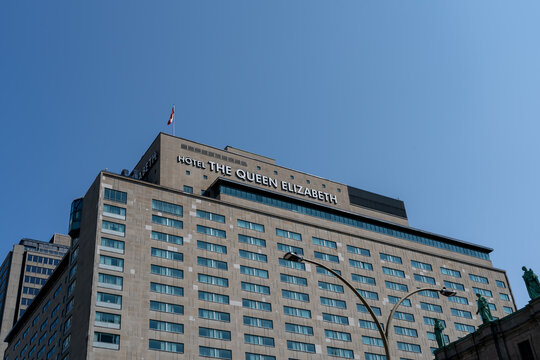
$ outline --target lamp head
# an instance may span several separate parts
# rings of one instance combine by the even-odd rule
[[[443,287],[439,292],[440,294],[446,297],[454,296],[458,293],[456,291],[450,290],[445,287]]]
[[[294,252],[287,252],[283,257],[283,259],[295,262],[301,262],[303,261],[303,257],[299,255],[298,255]]]

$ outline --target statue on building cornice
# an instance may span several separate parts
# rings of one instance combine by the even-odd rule
[[[532,270],[533,269],[527,269],[524,265],[522,268],[523,272],[524,270],[523,279],[524,279],[527,290],[532,301],[533,300],[537,298],[540,297],[540,283],[538,277]]]
[[[482,319],[483,324],[486,324],[494,320],[493,319],[489,306],[489,305],[485,297],[484,298],[481,294],[477,293],[476,296],[478,297],[477,302],[478,309],[476,313],[480,315]]]

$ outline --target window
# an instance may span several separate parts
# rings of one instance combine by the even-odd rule
[[[302,248],[288,245],[280,243],[277,244],[277,248],[279,251],[288,252],[293,252],[299,255],[303,255],[304,253]]]
[[[183,270],[172,268],[151,264],[151,273],[153,274],[170,277],[178,279],[182,279],[183,277]]]
[[[268,271],[266,270],[261,269],[242,265],[241,264],[240,269],[241,274],[252,276],[254,276],[267,279],[268,277]]]
[[[402,320],[410,322],[414,322],[414,315],[409,313],[397,311],[394,314],[393,318],[395,319]]]
[[[124,260],[120,258],[113,257],[102,255],[100,255],[100,262],[99,267],[104,269],[123,272],[124,264]]]
[[[428,317],[424,316],[423,319],[425,324],[430,326],[434,326],[435,322],[435,318]],[[443,325],[446,329],[446,324],[444,320],[439,319],[439,320]]]
[[[471,333],[475,332],[475,327],[473,326],[459,323],[455,323],[455,326],[456,330],[466,332]]]
[[[165,217],[156,215],[152,215],[152,223],[159,224],[165,226],[172,227],[178,229],[183,229],[183,223],[181,220],[177,220],[170,218]]]
[[[334,307],[342,309],[346,309],[346,303],[345,301],[331,298],[324,297],[320,297],[320,299],[321,305],[330,307]]]
[[[403,271],[396,269],[385,267],[383,265],[382,269],[384,274],[401,278],[405,278],[405,274],[404,271]]]
[[[429,290],[425,290],[418,293],[419,294],[423,296],[431,298],[435,298],[438,299],[439,297],[439,293],[437,291]]]
[[[200,225],[197,225],[197,232],[199,233],[217,237],[222,238],[226,238],[226,232],[223,230],[213,228]]]
[[[362,336],[362,343],[365,345],[371,345],[373,346],[384,347],[382,339],[368,336]]]
[[[461,278],[461,275],[459,271],[457,270],[450,269],[443,267],[440,268],[442,274],[454,277]]]
[[[105,233],[114,235],[119,236],[125,236],[125,225],[108,221],[104,220],[102,220],[102,232]]]
[[[207,267],[214,268],[222,270],[227,270],[228,268],[227,263],[225,262],[207,258],[201,257],[197,257],[197,264],[201,266],[205,266]]]
[[[432,271],[432,266],[429,264],[413,260],[411,260],[411,266],[414,268],[428,271]]]
[[[451,314],[454,316],[461,317],[469,319],[472,319],[472,315],[471,312],[463,310],[452,308],[451,309]]]
[[[293,307],[287,306],[283,306],[283,310],[285,315],[288,315],[298,317],[307,318],[311,318],[311,311],[309,310]]]
[[[150,321],[148,327],[152,330],[170,332],[179,334],[183,334],[184,332],[184,325],[182,324],[175,323],[166,321],[156,320],[150,319]]]
[[[286,299],[301,301],[305,302],[309,302],[309,295],[305,293],[298,292],[282,289],[282,297]]]
[[[430,340],[436,341],[436,338],[435,333],[431,332],[427,332],[427,338]],[[448,335],[444,335],[445,343],[448,344],[450,343],[450,340]]]
[[[222,215],[214,213],[201,210],[197,210],[196,213],[197,217],[213,221],[221,223],[225,223],[225,217]]]
[[[262,239],[249,236],[240,234],[238,236],[238,240],[239,242],[253,245],[261,247],[266,247],[266,241]]]
[[[459,283],[452,282],[450,281],[444,280],[444,286],[450,289],[458,290],[463,291],[465,290],[464,285]]]
[[[504,282],[502,281],[496,280],[496,283],[497,287],[506,288],[506,286]]]
[[[125,192],[120,191],[107,188],[105,188],[104,195],[104,199],[125,204],[127,203],[127,193]]]
[[[262,328],[269,329],[273,329],[273,321],[271,320],[253,317],[247,316],[243,316],[243,324],[249,326]]]
[[[408,292],[408,288],[407,285],[393,282],[389,281],[385,281],[386,288],[399,291]]]
[[[347,245],[347,251],[354,254],[370,257],[370,251],[367,249],[365,249],[349,245]]]
[[[216,244],[198,240],[197,243],[197,248],[204,250],[223,254],[227,254],[227,250],[226,246]]]
[[[492,297],[492,292],[489,290],[484,289],[480,288],[473,287],[473,292],[476,294],[480,294],[484,296],[491,297]]]
[[[175,286],[151,282],[150,285],[150,291],[153,292],[171,295],[178,296],[183,296],[184,292],[182,287]]]
[[[312,237],[313,244],[320,246],[326,247],[334,249],[337,249],[337,243],[333,241],[329,240],[327,240],[315,237]]]
[[[287,349],[294,351],[306,352],[311,353],[315,353],[315,345],[313,344],[300,342],[289,340],[287,340]]]
[[[299,241],[303,241],[302,240],[301,234],[290,231],[280,229],[276,228],[276,235],[278,236],[287,238]]]
[[[168,352],[175,353],[180,353],[180,354],[184,353],[184,344],[180,343],[165,341],[161,340],[149,339],[149,349],[151,350]]]
[[[498,294],[500,295],[500,299],[506,301],[510,301],[510,299],[508,295],[503,293]]]
[[[257,261],[266,263],[267,261],[267,257],[265,254],[261,254],[245,250],[240,249],[239,251],[239,255],[241,258],[245,258],[245,259]]]
[[[186,193],[188,193],[192,194],[193,192],[193,187],[185,185],[183,187],[183,191]]]
[[[383,253],[380,253],[380,259],[386,261],[399,264],[402,264],[402,260],[401,257],[387,254]]]
[[[329,271],[324,268],[320,267],[321,266],[316,266],[316,271],[319,275],[320,274],[328,276],[334,276],[334,274],[333,274]],[[340,275],[341,275],[341,271],[336,269],[331,269],[335,272]]]
[[[200,290],[198,292],[198,299],[201,300],[205,301],[218,303],[223,304],[229,304],[229,296]]]
[[[198,281],[202,283],[224,287],[228,287],[228,280],[229,279],[220,277],[208,275],[206,274],[198,273]]]
[[[511,307],[503,306],[503,309],[506,314],[511,314],[513,313],[513,309]]]
[[[459,296],[455,295],[457,296],[452,296],[448,297],[448,300],[455,303],[467,305],[469,304],[468,299],[464,297]]]
[[[126,220],[126,209],[124,208],[119,207],[107,204],[103,204],[103,215],[106,216],[122,220]]]
[[[250,353],[245,353],[245,360],[276,360],[276,358],[275,357],[270,355],[266,355]]]
[[[123,241],[110,239],[108,238],[103,238],[102,236],[99,249],[117,253],[124,254],[125,244]]]
[[[120,337],[119,335],[100,332],[94,332],[94,339],[93,346],[95,347],[99,347],[118,350],[119,348],[120,341]]]
[[[96,310],[95,317],[95,324],[96,326],[105,327],[116,329],[120,329],[121,320],[121,316],[116,314],[108,313],[97,311]]]
[[[351,259],[349,259],[349,262],[350,266],[361,269],[373,271],[373,265],[370,263],[360,261]]]
[[[121,309],[122,303],[122,296],[120,295],[111,294],[102,292],[97,292],[97,300],[96,304],[97,306],[110,308],[117,309]]]
[[[172,203],[162,201],[153,199],[152,202],[152,210],[161,212],[182,217],[183,215],[183,208],[181,205],[177,205]]]
[[[469,278],[473,281],[485,284],[488,284],[489,282],[487,278],[482,276],[477,275],[469,274]]]
[[[198,316],[201,318],[223,322],[230,322],[230,314],[228,313],[203,309],[198,309]]]
[[[320,289],[328,291],[340,293],[344,293],[344,289],[342,285],[339,285],[326,282],[322,281],[318,281],[318,285],[319,289]]]
[[[237,222],[238,227],[242,228],[256,231],[261,232],[265,232],[265,230],[264,225],[256,223],[238,219]]]
[[[214,348],[203,346],[199,346],[199,356],[202,356],[217,359],[232,359],[232,351],[230,350]]]
[[[358,313],[359,312],[365,313],[369,313],[368,309],[362,304],[356,304]],[[379,307],[371,306],[371,308],[373,311],[377,316],[381,316],[381,310]]]
[[[365,353],[365,360],[387,360],[385,355],[382,355],[370,353]]]
[[[395,304],[399,302],[401,298],[400,297],[392,296],[389,295],[388,298],[389,303]],[[411,303],[410,299],[406,299],[401,302],[401,306],[411,307]]]
[[[99,273],[98,276],[98,286],[117,290],[122,290],[123,284],[123,278],[119,276],[109,275],[110,274]]]
[[[361,289],[356,289],[363,297],[368,299],[377,300],[379,299],[378,294],[378,293]]]
[[[285,331],[287,332],[305,335],[312,336],[314,335],[313,328],[310,326],[306,326],[297,324],[289,323],[285,323]]]
[[[354,359],[354,352],[351,350],[333,347],[327,346],[327,351],[329,356],[333,356],[341,358],[352,359]]]
[[[269,312],[272,312],[272,308],[271,303],[267,302],[260,301],[248,299],[243,298],[245,299],[242,299],[242,305],[244,308],[248,308],[258,310]]]
[[[488,304],[488,305],[491,311],[496,311],[496,307],[495,304],[489,303]]]
[[[421,302],[420,301],[420,306],[422,310],[430,311],[440,313],[442,313],[442,307],[438,305],[429,303]]]
[[[302,277],[285,274],[281,273],[280,276],[281,283],[282,282],[289,283],[302,286],[307,286],[307,279]]]
[[[199,327],[199,335],[200,337],[217,339],[220,340],[230,341],[231,339],[231,333],[230,331],[214,329],[210,328],[203,327]]]
[[[335,323],[345,325],[349,325],[349,322],[348,317],[344,316],[337,315],[333,314],[326,313],[322,313],[322,315],[323,321]]]
[[[241,287],[243,291],[258,293],[268,295],[270,294],[270,288],[267,286],[256,284],[245,282],[241,282]]]
[[[305,271],[305,264],[300,262],[296,262],[288,260],[282,259],[284,258],[279,258],[279,265],[282,266],[293,269]]]
[[[369,321],[360,319],[359,322],[359,327],[372,330],[378,330],[376,323],[372,321]]]
[[[160,249],[156,248],[151,248],[151,255],[153,256],[171,260],[178,261],[183,261],[183,254],[178,252],[167,250]]]
[[[155,240],[162,241],[168,243],[179,245],[183,245],[183,239],[181,236],[173,235],[155,231],[151,231],[151,238]]]
[[[270,337],[247,334],[244,334],[244,343],[249,344],[265,346],[274,347],[275,345],[274,339]]]
[[[407,343],[398,341],[397,343],[398,349],[404,351],[417,353],[421,353],[421,349],[420,345]]]
[[[398,326],[394,326],[394,332],[399,335],[410,336],[408,337],[413,337],[417,338],[418,336],[417,330],[415,329],[404,327]]]
[[[418,274],[414,274],[414,279],[417,281],[429,284],[434,285],[436,284],[435,279],[432,277],[427,276]]]
[[[336,263],[339,263],[339,259],[338,256],[320,252],[316,251],[314,251],[314,257],[321,260],[328,261]]]

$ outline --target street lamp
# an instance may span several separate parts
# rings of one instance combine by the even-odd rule
[[[397,302],[392,309],[386,324],[385,330],[385,334],[388,341],[389,335],[389,330],[392,319],[394,314],[396,310],[402,302],[414,294],[423,291],[435,291],[439,292],[442,296],[448,297],[456,295],[456,291],[450,290],[445,287],[441,289],[435,288],[431,288],[425,287],[427,288],[420,288],[413,291],[409,293]]]
[[[335,271],[325,265],[315,261],[304,258],[304,257],[293,252],[287,252],[283,257],[283,259],[295,262],[304,262],[311,263],[315,265],[323,268],[332,274],[340,280],[359,298],[362,303],[367,309],[375,323],[382,339],[386,355],[386,359],[390,360],[390,353],[386,334],[384,332],[375,314],[370,306],[362,296],[356,289],[356,288]]]
[[[390,325],[396,310],[403,301],[415,294],[422,291],[436,291],[442,295],[448,297],[456,295],[456,292],[445,287],[441,289],[435,288],[419,288],[409,293],[397,302],[392,309],[386,324],[384,332],[378,320],[371,307],[356,289],[356,288],[335,271],[321,263],[306,258],[293,252],[287,252],[283,257],[283,259],[295,262],[307,262],[323,268],[331,273],[345,284],[349,288],[350,288],[368,310],[376,325],[384,345],[387,360],[390,360],[390,353],[388,343]]]

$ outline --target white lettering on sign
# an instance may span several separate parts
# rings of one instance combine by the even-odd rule
[[[245,182],[253,183],[280,190],[298,195],[307,197],[321,201],[337,204],[337,196],[326,192],[306,187],[302,185],[294,184],[286,181],[282,181],[279,187],[277,179],[242,169],[236,169],[234,172],[235,177]],[[185,165],[210,171],[222,175],[231,177],[233,173],[233,169],[229,166],[212,161],[208,161],[205,163],[202,161],[178,155],[177,162]]]

